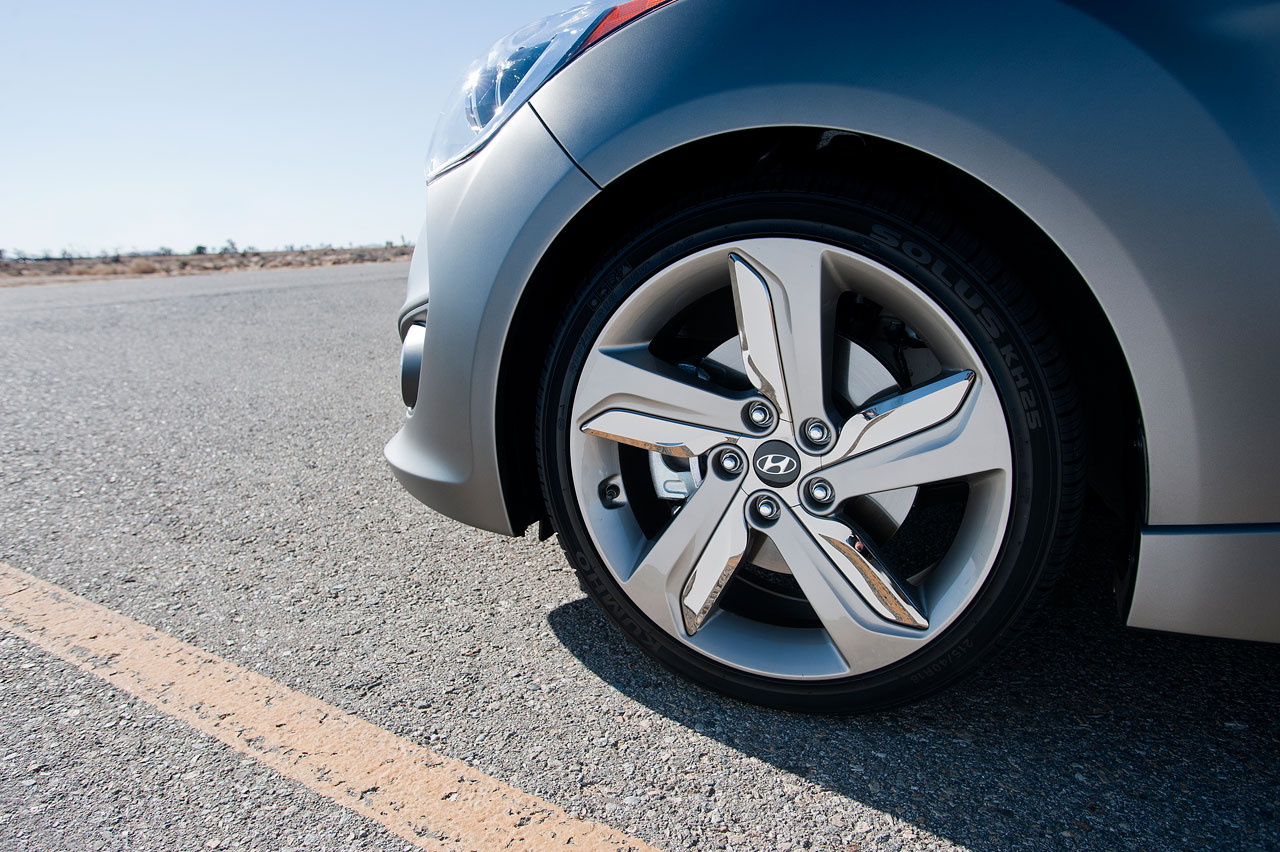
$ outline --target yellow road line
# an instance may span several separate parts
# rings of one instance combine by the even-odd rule
[[[371,819],[422,849],[473,850],[540,850],[568,847],[576,852],[623,850],[651,852],[653,847],[594,822],[572,818],[559,807],[373,725],[357,717],[0,562],[0,627],[234,748],[341,805]]]

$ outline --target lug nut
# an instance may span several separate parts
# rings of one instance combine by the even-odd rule
[[[755,503],[755,510],[760,517],[767,520],[773,520],[779,515],[780,509],[778,502],[772,497],[766,495],[758,498]]]
[[[772,424],[774,417],[773,413],[768,405],[759,401],[749,403],[745,411],[745,419],[752,426],[759,429],[766,429]]]
[[[815,504],[825,505],[831,502],[834,496],[834,490],[830,483],[824,479],[816,478],[809,482],[807,489],[808,494]]]
[[[808,441],[812,444],[819,447],[825,446],[830,437],[830,428],[823,422],[816,419],[809,419],[804,425],[803,432]]]
[[[739,453],[733,450],[724,450],[718,457],[718,464],[722,472],[731,476],[736,475],[743,466],[743,459]]]

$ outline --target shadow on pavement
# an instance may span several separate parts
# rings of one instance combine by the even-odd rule
[[[704,691],[673,675],[620,637],[586,598],[561,606],[548,615],[556,635],[586,666],[629,697],[678,722],[741,751],[960,844],[984,852],[1023,848],[1272,850],[1280,847],[1280,647],[1133,631],[1121,627],[1110,594],[1110,569],[1124,549],[1124,531],[1102,511],[1091,510],[1064,578],[1050,603],[1018,641],[976,676],[917,705],[862,718],[810,717],[762,709]]]

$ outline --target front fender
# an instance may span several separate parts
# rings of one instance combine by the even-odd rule
[[[1279,228],[1256,161],[1248,161],[1217,116],[1227,115],[1131,39],[1077,8],[1044,0],[983,4],[979,11],[965,4],[796,2],[783,8],[765,0],[677,0],[610,36],[558,74],[532,99],[533,107],[574,160],[607,192],[609,183],[649,159],[693,140],[760,126],[818,126],[872,135],[913,147],[955,166],[1000,193],[1044,230],[1081,274],[1111,322],[1132,373],[1146,429],[1150,524],[1267,523],[1280,518],[1280,447],[1271,436],[1280,417],[1280,396],[1269,389],[1280,354]],[[1255,120],[1277,123],[1274,103]],[[1091,381],[1106,378],[1081,376],[1085,396]]]

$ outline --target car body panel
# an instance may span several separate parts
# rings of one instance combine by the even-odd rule
[[[1169,527],[1144,530],[1140,543],[1141,559],[1128,620],[1131,627],[1250,640],[1280,641],[1276,603],[1280,598],[1280,525],[1248,525],[1236,527]]]
[[[488,530],[518,534],[504,506],[494,423],[503,345],[523,289],[549,246],[595,194],[629,171],[690,141],[751,128],[808,125],[872,135],[918,149],[965,172],[1002,195],[1042,229],[1077,269],[1110,321],[1130,369],[1144,423],[1149,493],[1130,621],[1137,626],[1280,641],[1280,537],[1255,526],[1245,535],[1232,525],[1269,525],[1280,521],[1280,444],[1272,436],[1280,411],[1274,379],[1280,359],[1280,110],[1280,3],[1070,4],[1033,0],[954,8],[921,2],[880,4],[768,3],[761,0],[676,0],[609,36],[559,72],[475,156],[428,187],[427,223],[414,260],[401,328],[431,298],[420,400],[440,400],[429,413],[415,410],[386,452],[408,490],[443,513]],[[1219,588],[1225,577],[1257,592],[1246,596]],[[1080,376],[1081,394],[1107,376]]]
[[[387,457],[403,486],[419,499],[447,515],[490,531],[517,534],[506,511],[499,474],[495,432],[497,383],[502,341],[521,293],[546,245],[597,190],[558,146],[535,115],[527,107],[514,114],[499,134],[471,161],[436,180],[428,187],[426,221],[411,267],[407,301],[401,311],[401,331],[427,305],[425,345],[417,406],[385,449]]]
[[[1270,436],[1280,417],[1280,393],[1261,393],[1280,362],[1280,336],[1270,333],[1280,316],[1280,224],[1258,174],[1274,174],[1280,158],[1247,161],[1217,121],[1180,79],[1126,37],[1077,9],[1053,2],[1014,2],[971,7],[908,2],[892,4],[791,4],[784,16],[768,1],[681,0],[647,16],[583,55],[535,94],[532,103],[551,131],[594,181],[605,187],[634,166],[688,141],[754,127],[809,125],[869,134],[912,146],[963,170],[1007,198],[1049,235],[1083,276],[1111,321],[1132,372],[1146,427],[1150,524],[1266,523],[1280,519],[1280,447]],[[1275,110],[1259,115],[1253,150],[1260,151],[1280,122]]]

